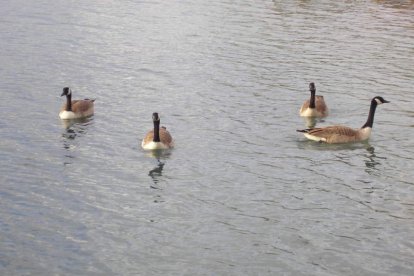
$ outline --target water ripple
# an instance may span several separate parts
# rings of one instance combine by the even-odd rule
[[[414,11],[412,1],[367,1],[363,3],[322,1],[178,1],[91,1],[85,2],[39,1],[34,4],[17,0],[3,5],[0,11],[1,56],[0,105],[0,208],[1,244],[0,273],[5,274],[96,274],[145,275],[174,274],[263,275],[270,274],[313,275],[364,274],[409,275],[413,268],[412,194],[413,128],[411,107],[413,70]],[[309,124],[318,126],[338,124],[360,127],[366,119],[370,99],[380,94],[392,102],[378,108],[371,139],[366,143],[347,145],[326,145],[309,141],[294,131]],[[62,100],[59,96],[62,86],[72,86],[76,97],[97,97],[95,115],[89,119],[69,123],[60,121],[57,116]],[[151,113],[160,112],[163,125],[167,126],[176,141],[176,149],[166,153],[144,152],[139,142],[152,126]],[[309,97],[308,82],[315,82],[319,93],[325,96],[332,113],[326,118],[309,123],[298,116],[300,105]]]

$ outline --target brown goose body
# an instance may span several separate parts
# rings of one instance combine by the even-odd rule
[[[337,125],[335,126],[331,126],[319,128],[308,129],[300,132],[305,132],[304,136],[308,138],[308,139],[320,142],[324,142],[332,144],[337,143],[350,143],[354,142],[367,140],[369,137],[372,129],[368,128],[354,129],[349,127]]]
[[[66,104],[62,105],[61,109],[59,113],[59,117],[62,119],[77,119],[86,117],[90,116],[94,114],[94,102],[95,100],[88,99],[78,100],[72,100],[72,90],[67,87],[65,87],[61,96],[66,96]]]
[[[158,116],[158,113],[153,113],[153,117],[154,129],[148,132],[143,139],[141,144],[142,148],[147,149],[145,150],[165,149],[169,149],[174,147],[174,142],[172,137],[168,130],[164,127],[165,126],[160,127],[160,120]]]
[[[377,105],[390,102],[378,96],[372,99],[369,113],[368,118],[365,124],[359,129],[354,129],[349,127],[336,125],[318,128],[307,129],[301,130],[297,130],[298,132],[302,132],[306,138],[316,141],[320,142],[324,142],[332,144],[341,143],[349,143],[363,141],[367,140],[370,137],[373,125],[375,112]]]
[[[328,114],[328,109],[326,103],[325,105],[324,97],[316,94],[315,99],[315,108],[310,108],[310,100],[306,100],[303,104],[300,110],[300,115],[304,117],[326,117]]]
[[[163,125],[159,130],[160,142],[166,146],[166,148],[172,148],[173,146],[173,140],[171,135],[168,131]],[[152,130],[147,133],[142,142],[142,145],[144,148],[149,146],[154,139],[154,130]]]
[[[326,104],[323,96],[319,95],[315,95],[316,91],[314,83],[310,83],[309,87],[310,87],[311,96],[310,99],[306,100],[303,104],[300,110],[300,116],[305,117],[324,117],[328,115],[328,108]]]
[[[73,100],[71,101],[73,116],[76,118],[81,118],[90,116],[94,114],[94,100],[86,99],[82,100]],[[69,111],[67,109],[67,104],[65,104],[61,106],[60,114],[65,114],[65,111]]]

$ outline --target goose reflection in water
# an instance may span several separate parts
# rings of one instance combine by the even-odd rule
[[[384,157],[380,157],[375,154],[375,149],[373,146],[367,145],[369,146],[365,149],[367,150],[368,154],[364,155],[368,158],[367,159],[365,162],[365,164],[367,168],[365,171],[369,174],[371,174],[374,172],[380,170],[377,168],[375,168],[379,165],[381,165],[381,162],[379,162],[379,159],[387,159]]]
[[[150,170],[148,174],[151,178],[154,184],[150,186],[150,187],[154,189],[161,189],[158,187],[158,183],[162,176],[162,174],[165,164],[165,159],[168,159],[171,155],[171,150],[153,150],[148,152],[147,151],[147,156],[155,158],[157,161],[157,166]],[[162,160],[163,158],[164,162],[160,160]]]
[[[151,177],[155,185],[158,184],[159,179],[162,175],[162,171],[165,164],[159,160],[157,160],[158,162],[157,166],[151,170],[150,170],[148,175]],[[151,188],[158,189],[158,187],[154,186],[151,185]]]
[[[315,127],[317,123],[322,123],[326,121],[322,118],[312,117],[302,117],[305,123],[307,129],[308,128],[313,128]]]
[[[93,122],[93,116],[88,118],[68,120],[62,120],[62,124],[64,128],[62,135],[63,141],[63,147],[67,152],[64,157],[68,159],[64,161],[64,165],[72,164],[72,161],[75,157],[73,151],[77,146],[78,141],[75,141],[76,138],[84,136],[86,134],[90,124]]]

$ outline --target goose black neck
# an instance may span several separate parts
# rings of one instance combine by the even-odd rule
[[[310,90],[311,94],[309,106],[309,108],[314,108],[316,107],[315,102],[315,90]]]
[[[67,94],[69,95],[66,95],[67,100],[66,105],[66,111],[72,111],[72,105],[71,96],[72,98],[71,94]]]
[[[368,117],[366,123],[361,127],[363,128],[368,127],[372,128],[373,127],[374,117],[377,105],[377,102],[373,99],[371,102],[371,104]]]
[[[159,128],[160,124],[160,120],[156,120],[156,122],[154,119],[153,123],[154,121],[154,131],[153,142],[160,142]]]

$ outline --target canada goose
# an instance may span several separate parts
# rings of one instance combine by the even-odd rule
[[[155,112],[152,116],[153,119],[154,129],[148,132],[143,140],[141,145],[144,149],[148,150],[163,149],[168,149],[173,147],[174,146],[172,137],[165,127],[160,127],[160,119],[158,115],[159,114]]]
[[[308,129],[300,130],[296,130],[299,132],[303,132],[306,137],[311,140],[333,144],[336,143],[346,143],[362,141],[367,140],[370,136],[373,125],[375,112],[377,105],[390,102],[379,96],[375,96],[371,101],[369,113],[366,123],[359,129],[354,129],[344,126],[331,126],[319,128]]]
[[[309,86],[311,94],[311,95],[310,99],[305,101],[300,110],[300,116],[305,117],[324,117],[328,115],[328,109],[325,103],[324,98],[324,97],[319,95],[315,96],[316,91],[314,83],[310,83]]]
[[[72,92],[70,88],[68,87],[64,87],[61,96],[66,96],[67,102],[66,100],[66,104],[63,105],[59,114],[60,119],[77,119],[87,117],[93,115],[94,111],[94,98],[93,100],[89,99],[79,100],[72,100]]]

